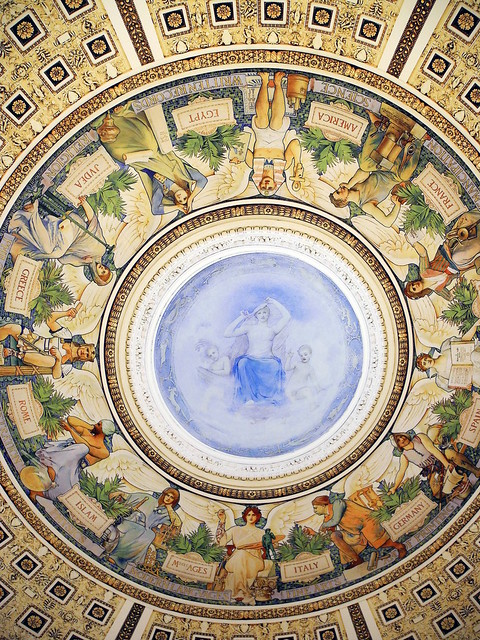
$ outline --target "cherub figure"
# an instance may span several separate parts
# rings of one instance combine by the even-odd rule
[[[231,371],[231,364],[228,355],[221,355],[218,346],[201,340],[196,346],[196,350],[203,352],[203,364],[197,368],[198,373],[202,381],[206,384],[206,388],[202,404],[205,411],[207,411],[213,401],[224,401],[229,383],[229,378]]]
[[[291,401],[310,400],[314,399],[319,390],[318,379],[314,368],[311,363],[312,348],[307,343],[298,348],[297,352],[299,359],[295,363],[291,363],[294,355],[291,351],[287,356],[286,371],[291,372],[286,385],[286,392],[287,396]]]

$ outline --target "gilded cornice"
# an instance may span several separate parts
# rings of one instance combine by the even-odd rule
[[[214,53],[206,53],[162,65],[130,76],[99,93],[71,112],[69,116],[53,127],[48,133],[27,155],[6,182],[0,193],[0,211],[4,210],[9,200],[25,178],[36,166],[50,149],[73,129],[97,112],[105,109],[115,100],[131,92],[140,90],[146,86],[180,74],[194,72],[200,69],[220,67],[227,65],[260,64],[278,64],[317,70],[321,72],[361,83],[390,97],[427,120],[455,148],[476,166],[480,168],[480,152],[473,143],[454,125],[442,114],[416,94],[377,73],[348,62],[333,59],[322,55],[292,50],[287,51],[275,50],[231,50]]]
[[[422,28],[432,9],[435,3],[434,0],[418,0],[412,11],[410,18],[401,37],[400,42],[395,51],[387,71],[395,77],[399,77],[410,55],[412,49],[418,38]]]

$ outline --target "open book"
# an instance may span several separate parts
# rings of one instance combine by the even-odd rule
[[[460,341],[456,342],[452,341],[450,346],[451,350],[451,356],[452,364],[448,384],[449,389],[470,389],[473,377],[473,365],[471,359],[471,353],[473,352],[475,345],[474,341]]]

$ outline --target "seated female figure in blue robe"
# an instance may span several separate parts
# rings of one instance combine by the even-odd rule
[[[248,346],[245,353],[235,360],[233,366],[233,373],[235,381],[235,389],[234,396],[236,405],[257,404],[281,404],[284,400],[285,372],[280,359],[273,354],[273,342],[278,333],[285,328],[290,319],[290,315],[283,305],[272,298],[267,298],[265,302],[258,306],[251,314],[244,312],[229,325],[225,332],[225,337],[233,337],[246,336],[248,340]],[[275,308],[280,314],[280,319],[273,324],[269,324],[270,312],[270,307]]]

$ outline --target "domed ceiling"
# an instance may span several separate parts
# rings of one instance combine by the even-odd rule
[[[1,462],[0,547],[0,638],[198,640],[314,640],[475,638],[480,630],[478,489],[480,473],[480,320],[479,51],[480,13],[477,2],[344,0],[335,3],[277,0],[192,2],[52,0],[35,4],[3,1],[0,125],[1,196],[0,413]]]

